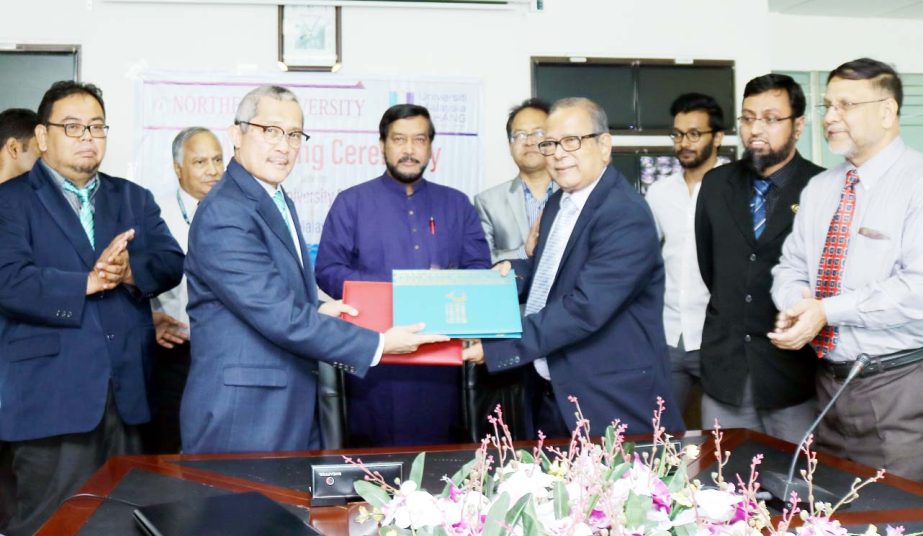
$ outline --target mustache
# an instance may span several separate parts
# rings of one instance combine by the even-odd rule
[[[400,164],[405,163],[409,163],[420,164],[421,162],[417,159],[411,156],[407,156],[398,160],[399,165]]]

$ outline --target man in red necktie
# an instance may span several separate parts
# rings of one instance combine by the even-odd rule
[[[900,137],[901,80],[893,68],[879,61],[863,58],[840,65],[829,74],[824,102],[824,132],[832,152],[845,156],[844,163],[815,177],[803,191],[792,233],[784,244],[782,258],[773,271],[772,297],[781,311],[770,339],[779,348],[794,349],[811,344],[823,365],[816,382],[819,405],[827,405],[860,354],[870,356],[870,362],[836,402],[817,430],[820,449],[915,480],[923,480],[923,460],[917,454],[923,438],[923,400],[916,394],[923,377],[923,154],[906,146]]]

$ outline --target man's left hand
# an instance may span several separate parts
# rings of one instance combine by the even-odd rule
[[[802,300],[790,308],[780,312],[775,331],[768,333],[768,337],[773,345],[781,349],[790,350],[798,350],[811,342],[815,337],[827,324],[826,316],[822,301],[811,297],[809,292]]]
[[[341,300],[324,302],[319,308],[319,313],[329,316],[339,318],[342,312],[347,314],[347,315],[355,317],[359,314],[358,310],[351,306],[346,304]]]
[[[483,346],[480,339],[474,339],[467,342],[469,343],[464,349],[462,355],[464,361],[483,365],[485,358]]]

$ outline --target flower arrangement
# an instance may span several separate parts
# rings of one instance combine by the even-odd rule
[[[495,433],[484,438],[474,457],[452,477],[443,477],[446,486],[438,496],[421,489],[425,452],[414,459],[408,480],[389,483],[358,461],[344,456],[346,462],[364,467],[366,479],[355,483],[355,489],[372,508],[361,507],[359,522],[372,519],[381,525],[381,536],[555,535],[706,536],[716,535],[755,536],[766,533],[777,536],[847,536],[847,532],[832,516],[837,508],[856,499],[860,488],[883,477],[884,470],[864,482],[857,478],[848,494],[836,505],[815,502],[810,496],[807,510],[800,509],[798,496],[793,492],[779,522],[773,524],[765,503],[757,498],[757,477],[762,455],[753,457],[748,480],[726,481],[721,473],[731,454],[721,450],[722,431],[716,422],[714,434],[718,467],[708,484],[687,477],[687,463],[699,457],[698,446],[677,447],[660,423],[665,405],[660,398],[653,419],[653,450],[639,454],[623,439],[627,428],[616,420],[609,425],[600,444],[590,440],[589,423],[583,416],[576,398],[569,398],[576,405],[577,424],[566,450],[545,445],[542,434],[531,452],[515,449],[499,405],[490,420]],[[810,486],[817,461],[809,440],[802,450],[809,462],[802,474]],[[903,528],[887,528],[887,536],[903,535]],[[879,534],[874,526],[870,526],[865,536]],[[797,516],[802,522],[797,528],[790,528]]]

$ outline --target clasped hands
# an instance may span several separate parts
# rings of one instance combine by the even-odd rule
[[[128,242],[134,238],[135,234],[134,229],[129,229],[115,237],[100,255],[92,270],[88,273],[86,295],[90,295],[103,291],[110,290],[123,283],[133,285],[134,281],[129,261],[129,254],[127,248]]]
[[[805,288],[802,292],[802,300],[778,314],[774,331],[767,334],[772,344],[781,349],[788,350],[798,350],[811,342],[815,337],[827,324],[826,314],[821,300],[814,298],[809,289]]]

